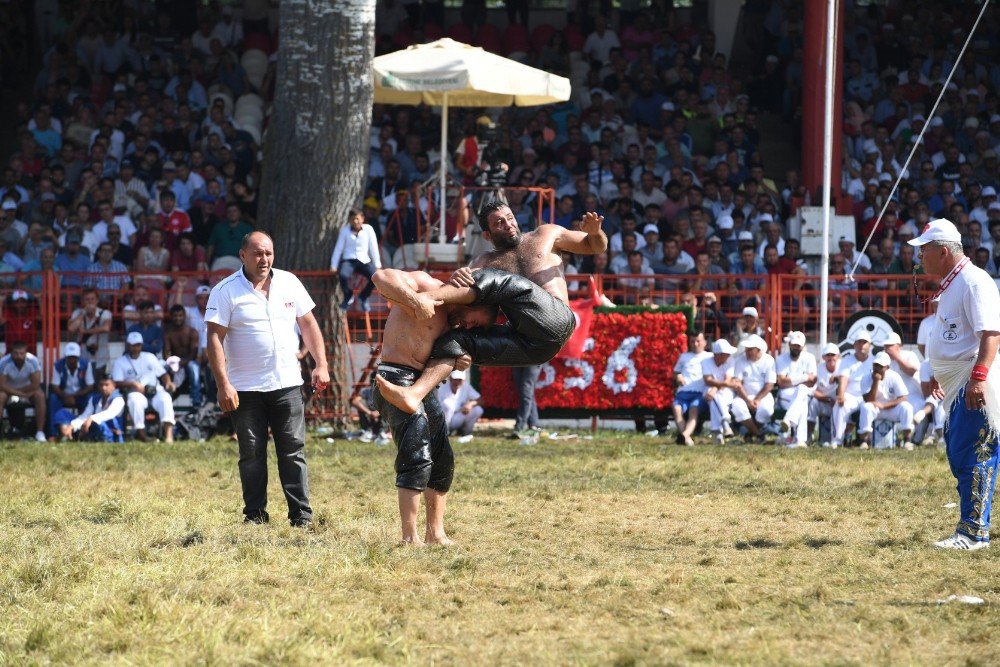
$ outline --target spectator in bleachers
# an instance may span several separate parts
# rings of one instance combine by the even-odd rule
[[[212,271],[236,271],[241,265],[239,253],[244,237],[253,231],[253,227],[248,223],[243,221],[239,205],[232,203],[226,207],[226,221],[217,222],[210,235],[206,255]]]
[[[46,400],[41,387],[41,365],[36,356],[27,351],[27,344],[23,341],[17,341],[9,348],[10,352],[0,360],[0,418],[12,403],[28,403],[34,408],[36,429],[35,441],[46,442]]]
[[[191,220],[186,211],[186,207],[179,207],[175,192],[168,189],[157,192],[157,205],[159,221],[164,233],[164,245],[169,249],[176,247],[177,240],[182,234],[191,232],[193,228]],[[166,163],[173,168],[173,163]]]
[[[26,274],[21,280],[20,287],[33,293],[41,292],[44,278],[43,273],[49,271],[57,271],[55,264],[55,250],[50,247],[42,250],[38,259],[25,264],[21,271]]]
[[[4,340],[6,349],[10,350],[13,344],[19,341],[23,342],[34,350],[40,338],[38,330],[40,317],[37,301],[24,290],[16,289],[4,301],[0,322],[4,330]]]
[[[169,317],[163,331],[163,354],[164,358],[177,356],[180,369],[184,369],[185,384],[188,388],[193,408],[198,409],[202,404],[202,391],[200,357],[200,352],[203,348],[200,344],[198,331],[187,324],[187,312],[184,306],[180,304],[175,304],[170,308]],[[179,389],[181,383],[174,381]]]
[[[164,429],[164,438],[167,443],[173,442],[174,409],[170,393],[175,389],[163,363],[152,354],[143,351],[144,340],[141,333],[133,332],[126,337],[125,353],[115,361],[112,372],[112,376],[119,390],[126,394],[126,406],[137,439],[144,442],[149,440],[145,430],[145,409],[151,405],[158,414]]]
[[[136,280],[137,284],[143,284],[154,290],[163,290],[170,278],[169,274],[172,257],[171,253],[163,244],[164,237],[162,229],[153,228],[149,230],[147,237],[147,243],[138,249],[134,269],[141,274],[147,274],[137,276]]]
[[[49,386],[48,413],[50,419],[49,432],[53,436],[58,435],[58,422],[57,413],[65,409],[71,416],[84,410],[88,398],[94,389],[95,383],[92,364],[81,358],[81,349],[78,343],[70,342],[65,344],[62,357],[55,362],[53,379]]]
[[[131,278],[125,265],[113,259],[114,250],[111,244],[103,241],[98,248],[96,259],[86,268],[87,274],[84,280],[84,284],[89,287],[93,287],[104,296],[112,296],[124,290],[131,283]]]
[[[84,359],[88,360],[94,367],[95,376],[101,376],[110,363],[109,336],[112,323],[112,312],[99,306],[100,300],[97,290],[92,288],[85,288],[81,296],[81,307],[74,310],[67,323],[67,331],[75,337],[77,343],[81,345]]]
[[[67,420],[68,414],[63,412],[58,423],[59,437],[65,441],[78,435],[88,440],[103,442],[124,442],[125,424],[125,401],[111,376],[106,375],[101,377],[97,385],[97,391],[90,394],[80,414]]]
[[[371,278],[375,271],[382,267],[381,257],[376,234],[373,228],[365,223],[363,214],[359,210],[351,208],[348,214],[348,224],[341,227],[336,244],[331,257],[330,269],[335,275],[339,274],[340,283],[343,296],[342,309],[346,310],[356,300],[351,285],[351,280],[356,273],[363,275],[366,282],[357,297],[364,312],[370,309],[368,299],[374,287]]]
[[[157,317],[156,306],[152,301],[146,300],[138,303],[137,308],[139,315],[139,321],[129,326],[127,330],[129,334],[136,332],[142,336],[143,342],[142,351],[150,353],[161,359],[163,358],[164,340],[164,333],[160,323],[160,318]]]

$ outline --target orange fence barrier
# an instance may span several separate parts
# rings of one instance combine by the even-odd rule
[[[820,283],[818,276],[784,275],[613,275],[595,275],[597,289],[614,304],[679,304],[692,295],[696,300],[696,324],[710,339],[724,336],[735,325],[745,305],[756,305],[771,348],[776,350],[789,330],[804,330],[814,343],[818,338]],[[80,274],[40,272],[22,273],[0,285],[0,295],[6,298],[5,315],[10,307],[9,293],[16,288],[29,292],[36,312],[46,382],[51,376],[52,366],[61,353],[61,344],[71,339],[65,328],[86,285],[93,285],[102,293],[102,307],[112,312],[111,342],[122,343],[127,325],[125,308],[143,294],[135,286],[145,288],[145,297],[167,310],[173,302],[194,307],[196,286],[215,283],[230,272],[171,273],[169,278],[148,274]],[[337,366],[338,385],[310,400],[307,415],[312,421],[347,418],[349,399],[368,383],[378,354],[389,306],[375,292],[370,312],[354,309],[344,312],[339,306],[342,296],[337,276],[327,271],[296,272],[317,304],[314,312],[323,332],[329,361]],[[913,343],[919,323],[928,311],[920,299],[931,296],[936,285],[923,281],[916,296],[910,275],[858,275],[854,284],[836,278],[831,280],[828,340],[839,341],[838,327],[858,310],[869,308],[885,309],[900,323],[906,343]],[[588,296],[590,289],[589,275],[569,275],[567,279],[572,297]],[[110,289],[120,279],[122,289]],[[364,278],[355,276],[359,288]],[[436,276],[447,280],[447,273]]]

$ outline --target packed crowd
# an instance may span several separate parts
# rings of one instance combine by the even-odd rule
[[[819,193],[806,191],[795,169],[776,175],[761,152],[761,114],[776,114],[796,124],[801,116],[802,22],[800,2],[774,0],[748,18],[749,62],[731,63],[703,27],[677,22],[657,4],[647,12],[619,12],[612,17],[582,6],[564,31],[528,22],[526,12],[497,40],[497,29],[474,19],[444,29],[430,2],[378,3],[377,52],[388,52],[451,30],[482,32],[484,43],[513,58],[571,78],[574,96],[562,105],[453,113],[448,161],[452,182],[447,202],[447,236],[472,254],[482,247],[475,212],[482,195],[462,188],[500,185],[524,231],[550,219],[565,227],[578,227],[583,211],[600,211],[611,243],[608,253],[590,258],[564,257],[567,273],[597,274],[616,303],[686,303],[695,306],[712,338],[732,335],[745,308],[764,309],[759,290],[766,275],[809,273],[798,239],[789,236],[788,221],[799,206],[819,201]],[[194,405],[202,401],[203,316],[209,272],[236,268],[240,240],[256,225],[262,107],[273,89],[275,33],[268,24],[267,3],[249,0],[237,8],[212,2],[191,13],[156,10],[157,4],[123,2],[120,13],[85,3],[69,7],[47,43],[30,99],[16,104],[16,147],[0,174],[0,282],[5,288],[4,340],[14,360],[18,341],[35,344],[41,272],[56,271],[62,286],[81,290],[66,329],[91,371],[116,373],[108,345],[136,332],[143,336],[141,351],[157,361],[137,384],[154,387],[146,398],[166,423],[175,367],[184,373]],[[867,296],[841,276],[856,264],[859,273],[904,274],[916,269],[907,244],[931,218],[945,216],[957,223],[972,261],[1000,278],[1000,206],[997,196],[1000,137],[998,21],[987,19],[956,71],[935,117],[926,120],[967,32],[962,7],[916,1],[851,9],[846,16],[842,188],[852,198],[857,240],[866,238],[898,175],[904,176],[869,247],[845,237],[831,261],[831,300],[847,309],[909,304],[908,292],[892,305]],[[346,226],[330,260],[345,289],[344,307],[368,308],[369,287],[351,281],[381,265],[416,267],[414,247],[430,234],[426,213],[439,195],[429,188],[437,171],[440,124],[433,108],[374,107],[368,181],[356,224]],[[6,380],[3,396],[31,400],[38,390],[21,362],[14,362],[19,380]],[[908,171],[901,167],[925,122],[928,126]],[[551,187],[555,205],[536,201],[541,194],[527,187]],[[3,68],[3,86],[15,86],[19,72]]]

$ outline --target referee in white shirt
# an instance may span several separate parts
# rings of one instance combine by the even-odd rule
[[[372,226],[365,223],[363,214],[359,210],[351,208],[348,215],[348,225],[341,227],[337,242],[331,257],[330,267],[332,272],[339,275],[344,299],[340,307],[345,310],[353,303],[354,298],[350,285],[350,280],[356,272],[366,276],[367,282],[358,297],[363,311],[368,312],[370,308],[368,302],[369,297],[374,287],[372,280],[373,274],[382,267],[376,234]]]
[[[321,391],[330,383],[321,331],[311,311],[315,304],[299,280],[292,273],[272,268],[274,256],[272,239],[265,232],[255,231],[244,238],[239,254],[244,267],[212,288],[204,317],[208,328],[207,353],[217,385],[220,410],[230,413],[238,438],[240,455],[239,464],[246,522],[266,523],[269,518],[266,508],[268,430],[274,434],[279,476],[289,508],[288,516],[292,526],[307,526],[313,518],[308,496],[307,468],[303,449],[305,432],[304,407],[300,390],[302,379],[297,353],[299,348],[295,327],[297,323],[306,347],[316,363],[311,380],[314,390]]]

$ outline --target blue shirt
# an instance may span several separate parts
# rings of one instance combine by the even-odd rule
[[[138,323],[129,327],[127,333],[138,332],[142,335],[144,341],[142,351],[150,353],[158,357],[162,357],[164,342],[162,328],[156,324],[151,324],[147,328]]]
[[[79,275],[87,271],[91,263],[90,259],[82,253],[78,253],[76,258],[71,258],[67,253],[59,253],[54,260],[54,267],[57,272],[76,274],[61,276],[61,285],[67,287],[79,287],[83,286],[83,275]]]

